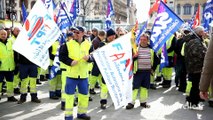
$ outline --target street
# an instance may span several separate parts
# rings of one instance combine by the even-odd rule
[[[194,110],[184,109],[183,106],[185,102],[185,97],[182,93],[177,91],[174,84],[171,88],[167,89],[163,88],[159,88],[156,90],[149,90],[149,97],[148,102],[152,107],[148,109],[141,108],[138,101],[136,101],[135,109],[127,110],[126,111],[125,107],[115,110],[110,97],[108,99],[107,109],[105,110],[100,109],[100,105],[99,101],[100,99],[99,94],[92,95],[93,100],[89,104],[88,115],[90,115],[92,120],[145,120],[143,119],[152,120],[194,120],[198,119],[207,120],[212,120],[213,116],[212,111],[213,108],[209,107],[207,102],[204,102],[204,110]],[[11,102],[7,102],[7,99],[5,95],[2,98],[0,102],[0,120],[64,120],[64,114],[60,107],[60,100],[53,100],[49,99],[48,86],[47,82],[43,82],[43,84],[38,86],[38,97],[43,102],[39,104],[30,102],[30,96],[28,92],[27,102],[22,104],[13,103]],[[76,113],[77,111],[75,106],[74,113],[75,120],[76,120]],[[100,92],[97,88],[95,92]],[[14,96],[19,99],[19,95]]]

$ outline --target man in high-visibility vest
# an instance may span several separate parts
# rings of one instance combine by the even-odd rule
[[[92,59],[89,54],[89,50],[91,46],[91,44],[87,39],[83,38],[85,30],[84,28],[79,26],[77,28],[79,29],[74,31],[74,39],[68,42],[61,47],[59,55],[59,60],[65,64],[67,65],[67,74],[65,90],[66,95],[65,114],[65,120],[73,120],[73,107],[75,91],[76,87],[78,88],[78,111],[77,118],[83,119],[86,120],[90,120],[90,116],[86,115],[87,112],[89,100],[88,89],[89,86],[88,81],[89,68],[89,64],[92,60]]]
[[[56,100],[60,98],[61,96],[61,71],[59,70],[56,74],[56,76],[48,81],[49,83],[49,97],[50,99],[54,99]],[[51,47],[49,49],[49,53],[51,62],[49,67],[49,71],[53,65],[53,62],[58,48],[60,43],[59,43],[58,39],[57,41],[55,41]]]
[[[20,94],[19,83],[20,83],[19,72],[17,64],[15,67],[14,74],[14,79],[13,83],[14,89],[14,93],[19,94]],[[10,44],[12,46],[14,43],[20,31],[21,30],[17,27],[13,27],[15,28],[12,30],[12,35],[8,40],[8,44]],[[15,63],[16,61],[16,56],[14,56],[15,58]]]
[[[169,39],[168,41],[167,39],[166,45],[167,53],[168,57],[169,65],[163,68],[162,69],[161,73],[163,77],[163,82],[159,85],[162,85],[163,88],[169,88],[171,86],[172,76],[174,64],[174,53],[176,52],[174,52],[176,40],[176,38],[173,34]],[[157,67],[157,71],[159,72],[159,64]],[[156,74],[159,75],[159,73]]]
[[[13,80],[14,75],[13,72],[14,68],[15,70],[14,53],[12,47],[9,43],[8,45],[7,38],[7,33],[4,29],[0,30],[0,93],[1,95],[2,85],[4,78],[6,79],[7,93],[8,101],[15,102],[18,100],[14,97]],[[1,100],[1,96],[0,98]]]

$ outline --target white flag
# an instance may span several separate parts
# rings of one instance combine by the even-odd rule
[[[132,101],[132,80],[133,76],[132,65],[132,50],[130,38],[131,38],[131,33],[129,33],[125,35],[108,44],[97,50],[93,53],[93,55],[102,75],[105,81],[110,94],[115,107],[115,109],[117,109],[123,106],[127,103]]]
[[[59,37],[61,33],[58,27],[49,13],[44,5],[41,0],[37,0],[36,4],[34,6],[28,16],[21,31],[18,36],[13,46],[13,49],[24,56],[32,62],[44,69],[47,69],[50,63],[49,58],[48,49],[55,41]]]

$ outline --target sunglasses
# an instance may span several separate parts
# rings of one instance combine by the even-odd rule
[[[74,31],[74,33],[79,34],[81,33],[78,31]]]

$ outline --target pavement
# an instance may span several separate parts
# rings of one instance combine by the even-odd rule
[[[196,110],[186,109],[182,106],[185,104],[185,96],[182,92],[177,91],[175,85],[173,85],[169,88],[159,88],[156,90],[149,90],[149,98],[147,102],[152,106],[149,109],[141,108],[139,104],[140,104],[137,99],[134,109],[126,110],[125,107],[115,110],[112,102],[110,96],[108,99],[107,109],[104,110],[100,109],[100,100],[99,93],[95,95],[92,95],[93,100],[89,104],[88,113],[91,117],[91,120],[201,120],[199,119],[206,120],[213,120],[213,108],[209,107],[207,102],[203,102],[203,110]],[[7,99],[5,95],[3,95],[0,101],[0,120],[64,120],[64,112],[60,108],[60,100],[53,100],[49,99],[48,88],[48,82],[43,82],[42,85],[38,85],[38,96],[40,100],[41,98],[42,103],[34,103],[30,102],[30,96],[28,93],[27,101],[26,103],[20,104],[15,103],[11,102],[7,102]],[[75,106],[74,111],[74,116],[75,120],[79,120],[76,117],[77,112],[77,108]],[[14,97],[18,98],[21,96],[17,95]],[[96,89],[97,92],[100,92],[100,89]]]

